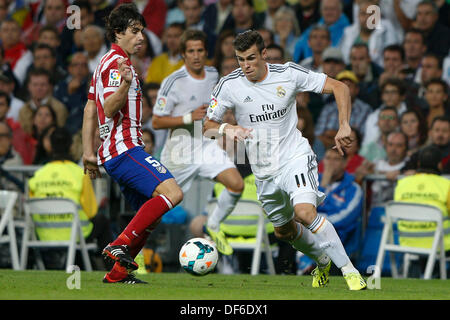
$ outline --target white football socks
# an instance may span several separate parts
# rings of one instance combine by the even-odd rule
[[[231,213],[241,196],[241,193],[235,193],[230,191],[225,188],[220,195],[218,199],[217,205],[215,209],[212,214],[208,217],[207,226],[208,228],[214,230],[212,231],[218,232],[220,228],[220,223]]]
[[[324,250],[334,263],[342,272],[344,274],[351,272],[358,272],[356,268],[354,267],[346,253],[341,241],[334,227],[325,217],[317,215],[313,222],[307,227],[312,233],[313,237],[318,241],[320,247]]]
[[[297,227],[297,234],[294,240],[289,243],[297,250],[303,253],[313,259],[321,269],[322,268],[326,267],[330,260],[330,259],[327,255],[323,249],[321,249],[318,243],[313,235],[310,230],[304,227],[299,223],[296,223]]]

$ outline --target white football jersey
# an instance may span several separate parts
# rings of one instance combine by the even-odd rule
[[[278,170],[288,161],[301,156],[312,151],[311,147],[306,139],[297,128],[296,93],[303,91],[322,92],[327,76],[323,73],[314,72],[291,62],[284,64],[266,64],[268,71],[267,76],[262,81],[255,83],[248,81],[240,67],[221,79],[213,91],[207,117],[212,120],[221,123],[223,116],[227,109],[233,108],[237,122],[241,127],[254,129],[251,133],[253,137],[246,139],[246,149],[254,175],[261,180],[277,175]]]
[[[153,110],[154,114],[158,116],[169,116],[173,117],[182,116],[195,110],[203,104],[209,104],[211,93],[219,78],[217,70],[213,67],[205,66],[205,78],[200,80],[193,78],[183,66],[164,79],[158,92],[158,95]],[[170,130],[164,147],[161,154],[161,160],[170,171],[194,163],[198,163],[202,160],[196,158],[202,154],[199,150],[206,142],[207,144],[215,142],[203,136],[202,131],[203,120],[198,120],[189,125]]]

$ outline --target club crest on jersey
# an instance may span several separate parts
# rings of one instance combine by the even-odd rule
[[[121,78],[121,76],[117,69],[112,69],[110,70],[108,86],[112,86],[112,87],[121,85],[120,84]]]
[[[281,98],[285,96],[286,94],[285,88],[284,90],[282,86],[279,86],[275,89],[277,89],[277,96]]]
[[[216,98],[212,97],[210,102],[210,106],[208,106],[212,109],[214,109],[218,104],[218,102]]]

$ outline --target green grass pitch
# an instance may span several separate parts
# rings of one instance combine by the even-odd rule
[[[102,283],[104,272],[82,272],[69,274],[62,271],[16,271],[0,269],[0,300],[7,300],[446,300],[450,299],[450,280],[439,280],[401,279],[383,278],[379,279],[379,289],[375,288],[357,292],[348,291],[344,277],[330,277],[330,283],[326,288],[315,289],[311,287],[312,276],[264,275],[251,276],[247,274],[233,275],[212,274],[202,277],[196,277],[186,273],[151,273],[137,276],[150,283],[146,285],[106,284]],[[75,280],[75,275],[79,275],[79,282]],[[376,285],[372,280],[372,287]],[[79,283],[79,289],[75,288]]]

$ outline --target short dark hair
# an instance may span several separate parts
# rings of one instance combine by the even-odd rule
[[[196,40],[202,41],[204,45],[205,50],[207,50],[208,46],[207,41],[207,34],[202,31],[193,29],[189,29],[184,31],[181,37],[180,42],[180,52],[183,53],[186,51],[186,47],[187,41]]]
[[[435,123],[438,121],[446,122],[450,124],[450,119],[449,117],[444,115],[445,116],[437,116],[434,118],[433,119],[431,123],[430,128],[431,129],[433,128]]]
[[[398,91],[401,96],[406,94],[406,86],[403,80],[402,80],[398,78],[387,78],[382,84],[380,89],[382,93],[387,85],[391,85],[397,87]]]
[[[387,45],[383,50],[383,55],[386,51],[397,52],[400,54],[402,62],[405,58],[405,53],[403,47],[401,45],[397,44]]]
[[[379,113],[379,117],[380,116],[382,112],[387,111],[393,111],[396,115],[398,119],[398,112],[396,108],[391,106],[385,106],[381,108]]]
[[[53,58],[56,58],[56,50],[49,45],[45,43],[38,43],[34,46],[33,51],[33,55],[35,54],[37,50],[48,50]]]
[[[443,68],[443,59],[438,55],[432,52],[428,51],[423,55],[422,60],[425,58],[433,58],[437,61],[438,65],[438,67],[441,71]]]
[[[405,31],[404,39],[405,39],[407,34],[410,33],[419,34],[421,36],[422,42],[425,46],[426,44],[426,39],[425,35],[422,30],[421,30],[417,28],[411,28]]]
[[[280,45],[273,43],[269,45],[265,48],[268,49],[273,49],[278,50],[281,54],[282,58],[284,58],[285,54],[283,47],[280,46]]]
[[[126,31],[128,27],[132,26],[136,23],[140,24],[144,27],[146,27],[146,23],[144,18],[139,12],[135,4],[133,3],[124,3],[114,8],[106,19],[106,33],[107,37],[110,42],[115,43],[116,41],[116,33],[120,33]]]
[[[39,36],[43,35],[42,34],[42,33],[49,31],[54,33],[59,39],[60,37],[60,35],[58,30],[55,26],[51,25],[44,25],[39,31]]]
[[[72,135],[68,131],[68,130],[62,127],[57,127],[52,133],[50,137],[52,158],[56,160],[72,160],[70,155],[70,151],[72,143]]]
[[[265,47],[264,41],[262,37],[257,31],[253,30],[248,30],[246,31],[238,34],[233,42],[233,47],[234,45],[235,50],[240,51],[242,52],[247,50],[251,47],[256,44],[258,50],[261,54],[262,51]]]
[[[47,77],[48,80],[51,85],[55,84],[54,83],[53,79],[48,71],[42,68],[33,68],[29,71],[28,76],[28,84],[32,76],[43,76]]]
[[[428,86],[429,86],[433,84],[437,84],[441,86],[446,94],[448,94],[448,91],[449,87],[446,81],[445,81],[440,78],[433,78],[429,80],[424,84],[424,86],[427,90]]]
[[[418,172],[432,172],[439,173],[439,168],[438,166],[442,158],[442,154],[440,149],[436,146],[432,145],[427,145],[429,146],[424,147],[419,151],[418,160]]]

